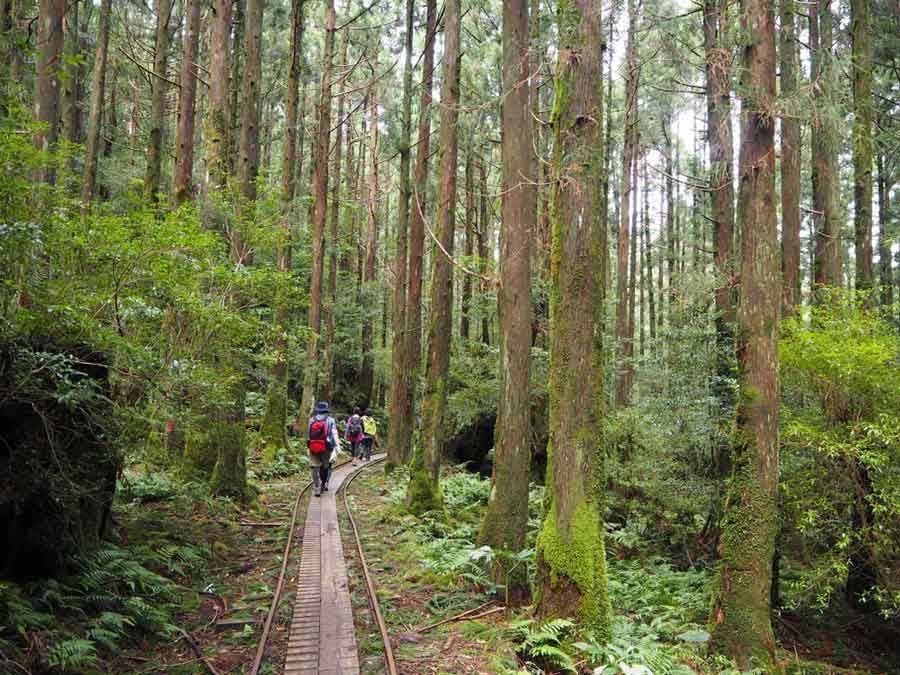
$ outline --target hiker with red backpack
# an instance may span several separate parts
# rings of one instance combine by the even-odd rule
[[[314,496],[319,497],[322,491],[327,491],[331,465],[337,452],[340,448],[339,436],[335,421],[329,414],[329,404],[323,400],[316,404],[308,426],[308,449],[314,487]]]
[[[364,432],[363,420],[360,414],[360,408],[356,406],[353,410],[353,415],[347,420],[344,439],[350,444],[353,466],[357,466],[358,459],[362,457],[362,443],[365,437]]]

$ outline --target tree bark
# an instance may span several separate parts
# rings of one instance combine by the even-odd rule
[[[112,0],[102,0],[100,11],[96,50],[90,90],[91,94],[87,133],[81,198],[84,209],[89,210],[92,201],[96,183],[98,154],[99,155],[100,135],[105,89],[111,8]]]
[[[430,152],[431,114],[434,59],[434,46],[436,30],[436,0],[426,0],[426,36],[422,60],[422,81],[420,85],[420,98],[416,154],[413,181],[413,191],[410,196],[409,272],[408,276],[405,360],[404,368],[409,379],[405,412],[408,424],[400,430],[404,436],[399,440],[398,455],[405,464],[412,456],[413,421],[415,417],[415,407],[414,402],[421,365],[423,256],[424,248],[426,202],[428,178],[428,159]]]
[[[713,599],[711,649],[734,658],[743,670],[757,667],[768,670],[775,666],[775,643],[770,618],[771,571],[778,523],[778,447],[779,393],[777,348],[778,320],[781,298],[775,206],[774,124],[770,114],[775,96],[775,36],[773,0],[740,0],[741,33],[744,38],[741,86],[743,91],[739,207],[741,254],[741,295],[737,313],[738,364],[740,388],[733,453],[734,466],[728,488],[720,545],[722,558]]]
[[[170,38],[169,33],[169,25],[174,5],[174,0],[156,0],[155,7],[157,16],[154,65],[154,74],[151,78],[151,105],[149,121],[149,136],[144,187],[144,197],[146,202],[153,204],[158,203],[161,176],[165,115],[165,101],[167,84],[166,75]]]
[[[480,270],[487,270],[489,253],[488,247],[489,233],[489,200],[487,178],[487,157],[479,163],[479,181],[480,187],[479,210],[478,254],[480,261]],[[486,314],[483,314],[481,324],[481,342],[486,345],[490,345],[490,321]]]
[[[528,517],[528,492],[531,452],[530,378],[532,333],[531,244],[537,225],[536,167],[533,157],[533,131],[530,106],[529,29],[527,0],[507,0],[503,5],[503,85],[501,141],[502,163],[502,229],[500,263],[501,286],[498,292],[498,307],[500,354],[498,412],[495,430],[492,487],[479,537],[480,542],[502,551],[517,552],[524,548]],[[525,570],[503,573],[512,566],[501,561],[494,577],[506,584],[510,601],[525,602],[529,597],[528,579]],[[472,171],[467,169],[467,178],[471,180]],[[473,211],[471,202],[466,213]]]
[[[333,244],[328,251],[328,273],[327,292],[328,302],[325,314],[326,324],[325,365],[326,391],[334,392],[335,344],[335,322],[337,310],[337,288],[338,248],[337,244],[340,240],[339,229],[341,205],[341,192],[342,132],[345,102],[345,95],[341,93],[338,98],[337,111],[337,121],[332,174],[332,193],[330,207],[329,239]],[[345,68],[348,62],[349,27],[344,29],[339,64]],[[345,88],[346,76],[341,78],[339,85],[342,92]]]
[[[214,14],[210,44],[209,87],[205,134],[206,190],[218,192],[225,188],[230,170],[231,136],[229,97],[230,48],[232,24],[233,0],[216,0],[213,9]]]
[[[832,16],[829,0],[814,0],[810,6],[811,79],[813,83],[816,114],[812,128],[812,161],[813,217],[815,236],[814,282],[816,286],[841,286],[841,251],[840,232],[835,210],[836,166],[836,146],[837,142],[836,125],[832,112],[833,94]]]
[[[245,58],[244,37],[246,22],[246,0],[233,0],[233,30],[229,29],[229,34],[232,34],[230,93],[231,99],[229,109],[229,133],[231,141],[228,157],[229,174],[234,175],[237,163],[237,151],[238,145],[236,141],[239,137],[241,121],[240,122],[241,107],[240,103],[242,76]]]
[[[408,361],[407,348],[407,275],[410,226],[410,172],[412,109],[412,58],[414,15],[414,0],[406,0],[406,23],[404,43],[405,48],[403,78],[403,108],[401,124],[401,136],[398,146],[400,157],[400,187],[394,261],[392,358],[391,385],[386,471],[406,461],[404,450],[412,433],[412,413],[407,407],[410,384],[410,376],[405,367]]]
[[[64,39],[63,24],[66,7],[66,0],[40,0],[39,7],[37,45],[37,56],[34,103],[34,120],[46,126],[36,132],[34,138],[35,148],[41,151],[51,151],[57,140],[59,131],[60,91],[60,72]],[[44,168],[38,176],[39,180],[51,184],[55,183],[55,172],[51,164]]]
[[[178,118],[175,148],[175,164],[171,197],[171,207],[176,208],[185,201],[193,197],[193,189],[192,178],[194,154],[194,137],[199,49],[199,41],[202,4],[201,0],[186,0],[185,13],[187,20],[183,40]]]
[[[801,253],[800,229],[801,126],[797,115],[787,114],[781,118],[781,197],[782,219],[782,266],[784,297],[783,304],[783,316],[791,316],[801,301],[800,257]],[[781,94],[785,99],[796,95],[799,64],[798,42],[796,32],[794,0],[781,0],[780,56],[781,60]]]
[[[444,0],[444,49],[441,82],[441,122],[439,144],[439,171],[436,231],[435,236],[440,244],[435,243],[431,249],[431,275],[430,308],[425,387],[422,409],[422,421],[410,466],[410,479],[407,496],[410,512],[419,515],[430,510],[441,509],[443,501],[438,482],[444,437],[444,414],[448,392],[448,378],[453,299],[453,275],[449,257],[453,254],[455,229],[456,177],[458,146],[457,128],[460,84],[460,0]]]
[[[464,254],[466,260],[470,259],[473,253],[474,243],[473,221],[475,216],[474,203],[473,166],[472,151],[470,146],[465,161],[465,207],[464,240]],[[460,337],[467,341],[470,336],[470,308],[472,296],[472,277],[467,274],[463,274],[460,310]],[[470,138],[469,145],[473,143]]]
[[[372,308],[375,304],[376,292],[376,268],[378,233],[378,215],[377,210],[379,179],[377,153],[379,138],[379,132],[377,115],[378,101],[374,85],[369,100],[370,124],[369,158],[370,162],[368,176],[366,257],[365,264],[363,298],[362,346],[363,358],[358,384],[366,401],[372,402],[374,389],[374,337]],[[376,70],[373,65],[373,79]]]
[[[277,226],[276,267],[282,278],[282,283],[287,284],[291,269],[291,226],[294,213],[293,202],[296,183],[294,173],[296,165],[299,86],[301,79],[305,0],[293,0],[291,18],[291,57],[286,86],[285,126],[283,139],[281,188],[284,213]],[[260,426],[261,437],[265,445],[264,458],[274,460],[277,449],[290,447],[287,432],[287,407],[288,403],[287,380],[288,365],[287,361],[288,313],[286,289],[278,291],[275,301],[274,323],[275,337],[275,362],[272,367],[266,410]]]
[[[883,153],[879,153],[877,157],[878,179],[879,227],[879,279],[881,302],[883,306],[891,306],[894,300],[891,250],[888,224],[891,211],[890,195],[893,182],[887,175]]]
[[[854,205],[856,284],[857,290],[869,290],[873,283],[872,221],[873,183],[872,169],[873,165],[873,140],[872,131],[873,113],[871,87],[872,73],[872,59],[869,20],[869,0],[852,0],[850,4],[852,49],[854,118],[853,131]]]
[[[649,182],[645,166],[644,216],[643,225],[643,232],[644,246],[646,258],[646,271],[648,303],[649,333],[651,343],[654,343],[657,335],[656,302],[653,277],[653,248],[651,244],[649,209]]]
[[[314,194],[312,248],[312,267],[308,316],[308,325],[310,332],[304,369],[303,390],[299,414],[302,420],[312,411],[319,374],[319,335],[321,328],[322,292],[324,269],[325,241],[324,233],[327,215],[328,163],[330,141],[333,57],[334,53],[335,13],[333,0],[326,0],[326,26],[321,81],[317,111],[317,127],[315,139],[313,166],[313,186]]]
[[[260,159],[260,117],[262,54],[261,40],[265,0],[246,0],[245,9],[244,44],[243,48],[245,60],[241,89],[241,129],[238,148],[238,163],[236,167],[236,176],[239,189],[244,201],[250,203],[257,199],[257,181]],[[242,237],[235,237],[232,243],[236,260],[249,262],[253,254]]]
[[[66,14],[63,19],[64,41],[64,57],[62,67],[65,74],[61,81],[62,88],[60,95],[60,138],[67,143],[76,144],[80,141],[80,91],[81,87],[80,72],[82,67],[78,61],[81,49],[79,18],[79,0],[70,0],[67,4]],[[69,170],[74,169],[74,153],[68,159]]]
[[[604,161],[602,99],[602,58],[603,42],[600,2],[559,0],[559,46],[554,113],[553,199],[554,207],[551,302],[548,458],[544,520],[537,539],[536,610],[539,616],[567,616],[592,629],[599,642],[610,638],[610,610],[607,587],[601,486],[605,483],[603,467],[604,451],[597,430],[602,427],[604,412],[602,336],[598,325],[603,306],[604,285],[600,258],[606,246],[606,234],[602,226],[602,181]]]
[[[622,156],[622,170],[619,196],[620,200],[618,228],[615,341],[616,346],[615,401],[617,409],[626,406],[629,399],[629,337],[629,252],[630,244],[629,229],[631,225],[631,207],[635,159],[637,151],[638,125],[638,89],[640,70],[637,59],[636,33],[641,1],[628,0],[627,7],[629,20],[626,53],[624,144]]]

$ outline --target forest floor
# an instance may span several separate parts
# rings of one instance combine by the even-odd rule
[[[245,672],[253,656],[280,568],[291,511],[299,488],[307,482],[305,464],[280,458],[265,470],[250,462],[258,499],[247,507],[210,497],[204,486],[135,467],[125,475],[115,504],[113,536],[108,548],[89,560],[79,575],[56,583],[42,582],[8,597],[20,603],[22,648],[7,652],[7,640],[0,640],[0,673],[10,661],[30,672],[117,673],[231,674]],[[490,551],[474,545],[490,482],[453,466],[442,469],[445,512],[417,518],[404,513],[405,472],[385,476],[381,465],[373,465],[351,484],[349,497],[400,670],[405,675],[451,675],[461,673],[521,674],[547,672],[739,675],[732,663],[707,655],[704,644],[712,573],[702,568],[684,568],[649,548],[640,548],[627,523],[610,523],[607,541],[610,596],[613,603],[613,640],[601,645],[566,621],[540,624],[529,619],[527,609],[502,609],[496,589],[484,573]],[[885,632],[884,625],[833,609],[827,616],[782,614],[774,622],[788,672],[806,675],[900,673],[896,648],[900,635]],[[341,499],[338,508],[356,625],[360,664],[363,674],[383,674],[383,645],[369,610],[358,556]],[[263,673],[280,673],[287,642],[306,505],[302,505],[285,589],[267,647]],[[476,607],[475,618],[450,622],[427,631],[423,627]],[[532,534],[540,511],[541,488],[531,490]]]

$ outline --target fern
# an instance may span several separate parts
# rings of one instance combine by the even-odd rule
[[[48,663],[52,667],[67,671],[83,671],[88,668],[97,666],[99,662],[95,644],[89,640],[80,638],[75,638],[58,642],[50,647],[47,654]]]

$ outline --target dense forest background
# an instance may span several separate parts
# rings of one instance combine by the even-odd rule
[[[0,652],[20,669],[86,672],[133,640],[166,635],[179,602],[166,577],[185,579],[216,550],[137,545],[128,530],[144,502],[177,495],[252,510],[267,479],[305,475],[305,422],[315,400],[328,400],[340,419],[354,406],[371,406],[381,424],[389,480],[404,487],[398,510],[427,520],[459,496],[441,482],[442,464],[484,476],[470,552],[483,550],[478,584],[502,586],[511,604],[532,606],[538,621],[566,617],[592,638],[523,642],[521,667],[559,669],[581,643],[584,666],[618,635],[637,645],[642,635],[621,622],[653,619],[616,603],[651,579],[689,571],[683,598],[705,617],[678,633],[742,669],[783,667],[787,645],[805,644],[804,658],[896,673],[900,580],[900,10],[895,0],[688,0],[371,2],[347,0],[4,0],[0,8],[0,499]],[[726,669],[698,659],[680,659],[701,673]]]

